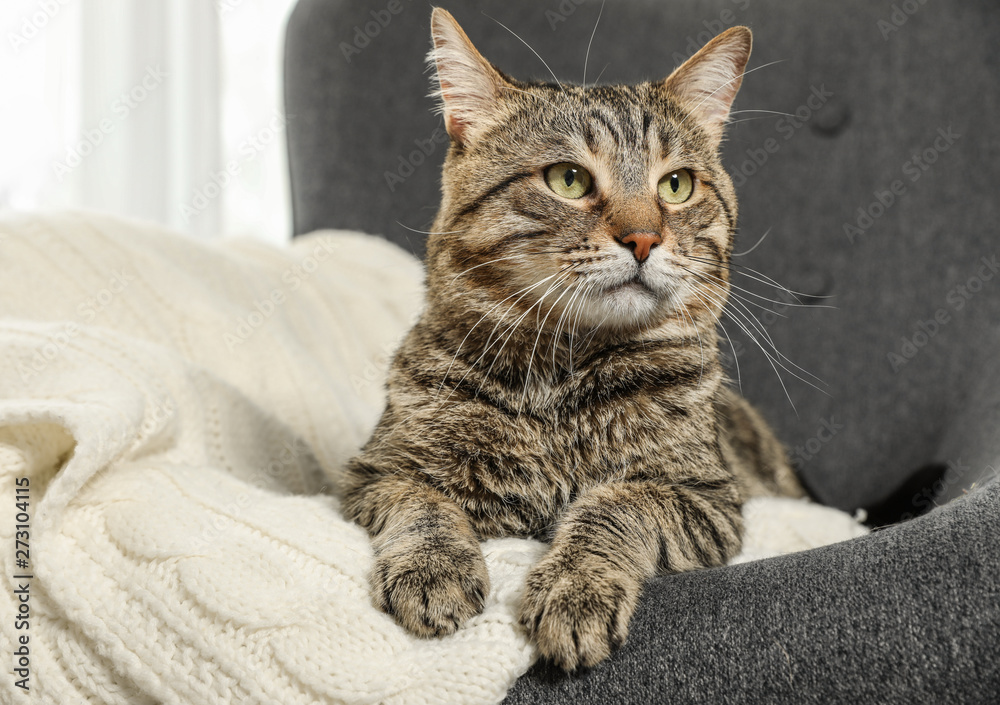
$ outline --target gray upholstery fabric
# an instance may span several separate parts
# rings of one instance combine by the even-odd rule
[[[937,693],[927,702],[977,702],[981,681],[997,686],[997,581],[1000,559],[992,543],[1000,515],[1000,491],[983,485],[1000,467],[1000,249],[996,184],[1000,182],[1000,7],[993,1],[889,3],[757,0],[613,0],[607,4],[588,59],[588,80],[631,81],[662,77],[709,38],[733,23],[752,27],[756,46],[735,110],[790,113],[737,112],[723,148],[741,199],[737,253],[751,248],[765,231],[768,239],[736,262],[753,278],[765,275],[828,307],[787,308],[759,298],[749,305],[780,352],[826,382],[824,394],[779,368],[794,410],[769,360],[733,321],[725,324],[736,348],[743,393],[769,418],[819,500],[848,510],[876,502],[922,466],[948,465],[935,502],[962,496],[959,502],[861,541],[759,564],[660,579],[648,590],[629,645],[608,664],[581,680],[550,682],[541,670],[520,681],[510,702],[654,702],[753,702],[900,701],[916,693]],[[301,0],[289,23],[286,51],[286,104],[296,232],[338,226],[378,233],[420,254],[423,235],[438,208],[438,170],[446,150],[440,116],[433,115],[424,56],[429,46],[429,7],[406,0]],[[539,59],[491,17],[513,29],[541,54],[561,80],[580,82],[589,38],[600,7],[599,0],[443,0],[486,56],[513,76],[552,80]],[[787,298],[745,275],[733,282],[774,300]],[[915,492],[910,501],[915,514],[931,504],[929,493]]]
[[[1000,607],[997,600],[1000,575],[995,539],[1000,528],[1000,484],[993,482],[985,489],[911,522],[852,541],[766,561],[657,579],[645,593],[627,644],[609,663],[580,676],[568,678],[540,665],[513,687],[504,703],[511,705],[534,703],[787,703],[796,705],[840,703],[996,703],[1000,682]]]

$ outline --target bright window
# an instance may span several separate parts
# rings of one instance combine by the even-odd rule
[[[243,235],[274,242],[288,240],[291,227],[280,76],[284,24],[294,0],[5,0],[0,7],[0,85],[4,85],[5,109],[0,112],[0,210],[91,208],[157,221],[203,239]]]

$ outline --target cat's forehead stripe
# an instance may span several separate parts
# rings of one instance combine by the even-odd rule
[[[645,109],[642,109],[642,118],[643,122],[642,127],[643,142],[648,145],[649,136],[649,132],[653,122],[653,117],[649,111]]]
[[[564,121],[564,127],[574,129],[583,139],[591,153],[600,153],[599,143],[602,136],[609,136],[615,149],[630,149],[650,154],[659,149],[659,158],[669,161],[692,160],[696,156],[675,123],[678,117],[668,104],[654,98],[648,85],[583,88],[575,87],[566,93],[559,92],[558,87],[545,85],[553,91],[548,108],[553,116],[566,117],[566,112],[581,116],[576,122]],[[525,111],[537,117],[537,112]],[[568,102],[565,110],[560,108]]]
[[[592,109],[588,115],[590,121],[604,127],[611,136],[618,147],[624,146],[626,140],[614,116],[608,115],[601,109]]]
[[[580,120],[579,134],[591,153],[622,167],[626,165],[647,170],[654,167],[660,160],[676,164],[684,162],[683,166],[692,166],[688,162],[693,162],[693,155],[667,120],[657,118],[646,108],[634,105],[630,110],[613,113],[592,109]],[[607,139],[611,143],[604,143],[601,138]]]

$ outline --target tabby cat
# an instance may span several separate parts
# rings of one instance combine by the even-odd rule
[[[389,376],[387,406],[372,437],[348,467],[345,509],[373,538],[375,560],[371,581],[375,604],[417,636],[446,636],[482,610],[490,584],[479,541],[495,536],[531,536],[552,542],[547,554],[529,573],[519,619],[544,657],[569,671],[597,664],[623,642],[644,582],[654,575],[723,564],[740,549],[743,498],[758,494],[803,495],[781,447],[758,414],[727,386],[719,361],[716,325],[729,292],[727,268],[738,214],[734,189],[717,156],[720,139],[750,53],[751,32],[736,26],[715,38],[665,80],[628,86],[582,86],[524,82],[508,77],[482,57],[450,14],[439,7],[432,14],[432,53],[450,148],[444,165],[442,203],[428,241],[426,309],[395,355]]]

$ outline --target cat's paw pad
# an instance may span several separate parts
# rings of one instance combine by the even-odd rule
[[[529,575],[521,607],[520,622],[535,642],[542,657],[567,671],[591,667],[602,661],[625,642],[631,617],[638,599],[639,588],[629,576],[607,565],[594,565],[590,562],[570,567],[563,562],[543,560]]]
[[[398,623],[412,633],[422,637],[438,637],[452,634],[470,618],[482,612],[490,587],[485,562],[479,547],[448,547],[417,547],[409,551],[379,557],[374,566],[371,577],[373,600],[377,607],[395,618]]]

